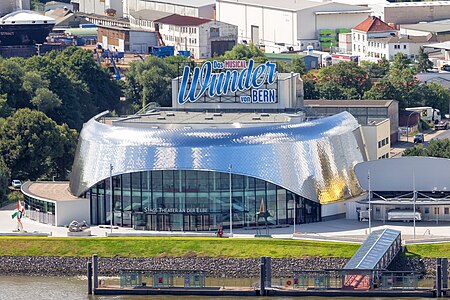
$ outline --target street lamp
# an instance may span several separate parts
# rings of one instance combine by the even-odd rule
[[[407,142],[409,142],[409,124],[410,116],[415,113],[414,111],[412,112],[408,115],[407,124]]]
[[[368,170],[368,193],[369,191],[368,199],[369,207],[368,220],[369,230],[369,234],[371,234],[371,200],[372,194],[371,189],[371,185],[370,170]]]
[[[415,173],[413,170],[413,239],[417,238],[416,237],[416,200],[417,194],[415,182]]]
[[[112,235],[113,225],[113,186],[112,173],[113,167],[111,163],[110,164],[109,168],[110,170],[110,229]]]
[[[228,170],[229,172],[229,210],[230,218],[229,216],[230,230],[230,237],[233,236],[232,213],[232,172],[232,164],[229,164]]]

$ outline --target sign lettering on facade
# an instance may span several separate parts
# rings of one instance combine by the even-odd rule
[[[160,208],[162,207],[154,208],[144,207],[143,210],[146,213],[208,213],[208,209],[206,208],[197,208],[199,207],[193,208]]]
[[[227,60],[223,62],[217,61],[208,61],[199,66],[193,68],[192,73],[189,65],[185,66],[183,72],[178,94],[178,102],[181,106],[187,102],[195,102],[203,96],[214,97],[224,96],[241,92],[249,92],[239,96],[241,103],[277,103],[277,90],[273,88],[261,88],[265,85],[271,85],[275,83],[277,78],[276,64],[269,62],[257,65],[251,58],[248,62],[244,60]]]

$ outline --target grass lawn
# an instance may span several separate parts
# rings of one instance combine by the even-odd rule
[[[258,258],[262,256],[270,256],[274,258],[307,257],[338,257],[349,258],[355,253],[359,246],[358,244],[292,240],[266,239],[245,239],[170,237],[80,238],[17,237],[0,237],[0,256],[57,256],[88,257],[95,253],[102,257],[111,257],[115,256],[124,257],[189,257],[193,256],[208,257]],[[450,253],[450,242],[441,244],[407,245],[407,256],[418,256],[426,258],[443,257],[448,257]]]
[[[208,238],[157,237],[97,238],[57,238],[35,237],[0,237],[0,256],[65,256],[86,257],[96,253],[102,257],[111,257],[115,256],[126,257],[161,257],[165,256],[176,257],[192,256],[207,257],[222,257],[255,258],[262,256],[270,256],[274,258],[303,257],[351,257],[358,248],[359,244],[285,240],[271,239],[242,239]]]
[[[426,258],[449,257],[450,257],[450,243],[438,243],[434,244],[430,244],[412,245],[408,245],[406,246],[407,250],[407,255],[418,256]]]

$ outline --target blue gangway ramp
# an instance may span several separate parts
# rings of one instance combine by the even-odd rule
[[[373,277],[374,271],[386,269],[401,249],[401,231],[390,229],[385,229],[383,230],[373,231],[343,268],[346,274],[343,288],[362,289],[369,289],[371,286],[371,282]]]
[[[400,250],[401,248],[401,231],[390,229],[385,229],[372,232],[366,240],[344,267],[344,270],[376,270],[386,269],[391,262]]]

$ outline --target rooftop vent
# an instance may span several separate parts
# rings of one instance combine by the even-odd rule
[[[254,116],[256,117],[252,117],[252,120],[260,120],[262,119],[258,116]]]
[[[166,115],[167,116],[175,116],[175,113],[171,112],[167,112]]]
[[[167,119],[163,116],[159,116],[161,117],[157,117],[157,120],[163,120]]]
[[[213,120],[213,116],[205,116],[205,120]]]
[[[269,117],[270,116],[269,113],[261,113],[260,116],[263,117]]]
[[[213,116],[222,116],[222,113],[214,113]]]

